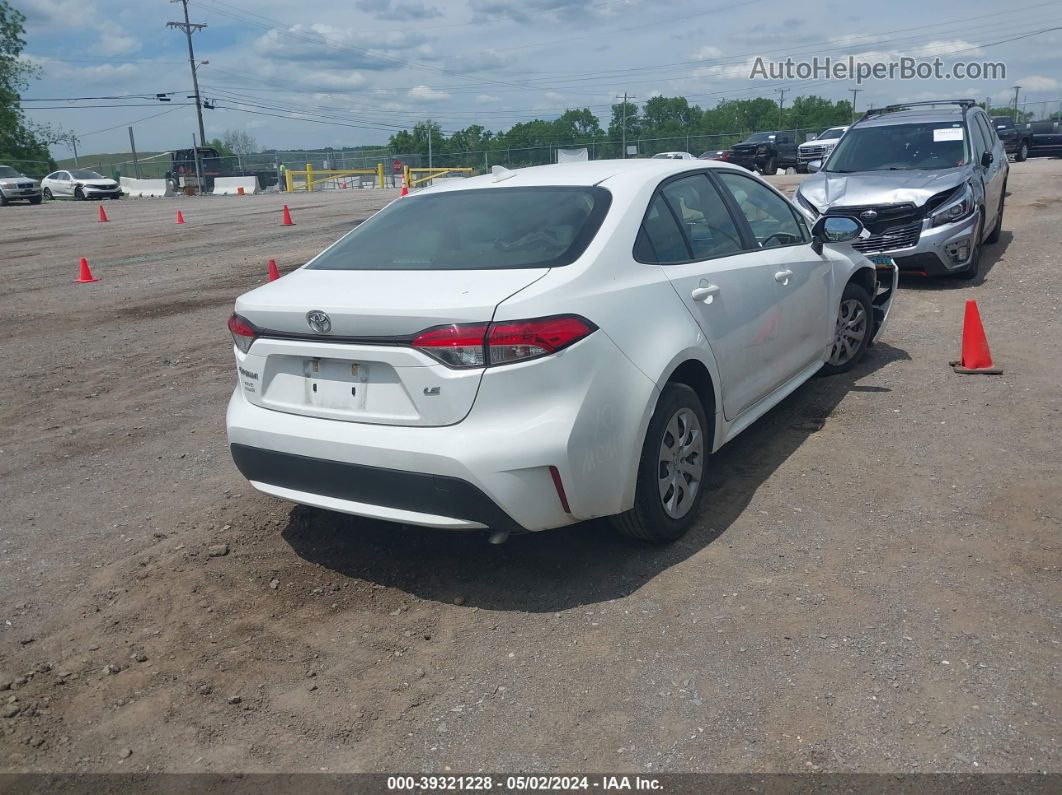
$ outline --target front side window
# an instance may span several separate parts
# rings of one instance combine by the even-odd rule
[[[450,191],[405,198],[396,201],[346,235],[307,266],[311,269],[336,270],[487,270],[567,266],[581,255],[599,229],[611,202],[611,193],[600,187],[544,187],[506,187]]]
[[[824,171],[834,173],[931,169],[948,169],[966,164],[970,158],[970,145],[962,122],[943,121],[887,124],[863,127],[855,126],[842,137],[825,165]]]
[[[748,222],[759,248],[768,248],[806,243],[808,236],[806,226],[787,201],[753,178],[731,172],[720,172],[719,179],[731,193]]]

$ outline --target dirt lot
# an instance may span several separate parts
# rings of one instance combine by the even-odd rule
[[[287,505],[251,490],[230,463],[222,423],[234,376],[226,319],[236,295],[264,281],[269,256],[286,271],[309,257],[392,195],[368,191],[288,197],[297,226],[279,226],[281,197],[109,201],[110,224],[98,224],[95,204],[59,203],[0,210],[3,401],[0,410],[0,697],[0,769],[39,771],[897,771],[1062,771],[1062,659],[1060,655],[1062,439],[1060,256],[1062,240],[1062,160],[1014,164],[1002,241],[986,251],[985,278],[974,283],[905,279],[885,338],[849,377],[814,379],[717,456],[703,520],[687,539],[662,549],[624,541],[599,522],[488,546],[482,537],[387,525]],[[957,353],[963,302],[977,298],[1002,376],[957,376],[946,365]],[[75,285],[79,256],[87,256],[101,283]],[[179,207],[189,224],[172,223]]]

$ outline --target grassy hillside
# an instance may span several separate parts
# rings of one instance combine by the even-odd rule
[[[121,164],[121,171],[128,176],[133,175],[132,152],[122,152],[119,153],[79,154],[78,163],[80,167],[95,169],[108,176],[116,165]],[[75,166],[73,157],[57,161],[60,168],[67,169]],[[158,152],[138,152],[138,157],[144,165],[148,165],[142,161],[146,158],[158,154]],[[167,162],[167,158],[160,158],[155,161],[148,161],[148,163],[158,163]]]

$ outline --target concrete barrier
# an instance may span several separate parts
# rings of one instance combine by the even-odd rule
[[[261,190],[256,176],[248,177],[215,177],[213,195],[234,195],[239,193],[239,188],[242,187],[245,194],[252,194],[259,193]]]
[[[164,179],[137,179],[122,176],[119,181],[124,195],[135,197],[169,197],[174,195],[171,182]]]

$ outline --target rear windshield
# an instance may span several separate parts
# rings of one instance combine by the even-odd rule
[[[964,165],[969,159],[969,148],[963,124],[959,122],[925,122],[863,127],[856,126],[848,131],[837,145],[823,170],[828,172],[845,173],[871,171],[946,169]]]
[[[313,269],[342,270],[481,270],[567,266],[581,255],[599,228],[612,199],[608,191],[597,187],[515,187],[452,191],[408,197],[396,201],[346,235],[307,266]]]

